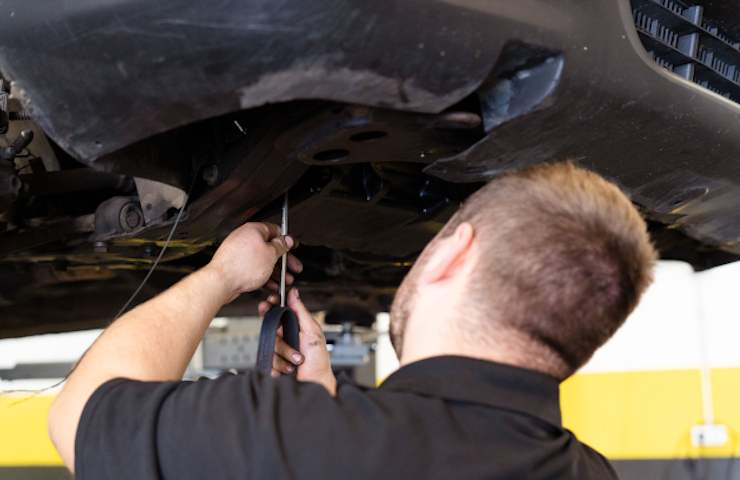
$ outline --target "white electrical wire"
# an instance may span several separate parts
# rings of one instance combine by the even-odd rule
[[[122,315],[131,303],[137,296],[147,282],[163,256],[172,238],[179,223],[195,184],[202,161],[202,159],[196,168],[191,186],[184,199],[183,204],[178,213],[177,217],[161,251],[145,277],[139,286],[126,303],[119,311],[112,321],[114,321]]]

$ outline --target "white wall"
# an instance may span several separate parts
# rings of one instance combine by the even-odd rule
[[[740,263],[734,263],[704,272],[696,275],[700,282],[703,303],[702,313],[707,325],[708,360],[711,367],[740,367]]]
[[[640,304],[624,325],[607,344],[598,350],[590,362],[581,369],[580,373],[700,368],[701,355],[702,321],[706,329],[706,344],[709,367],[740,367],[740,294],[740,263],[723,266],[704,272],[694,273],[690,266],[682,262],[660,261],[656,270],[655,281],[646,293]]]
[[[19,363],[41,363],[76,362],[100,334],[103,330],[90,330],[78,332],[41,335],[16,339],[6,339],[0,340],[0,369],[6,369],[12,368]],[[55,384],[60,379],[46,379],[42,380],[30,380],[0,381],[0,391],[9,390],[39,390]]]

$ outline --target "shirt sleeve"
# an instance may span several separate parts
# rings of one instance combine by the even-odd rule
[[[77,431],[75,471],[77,480],[130,479],[187,479],[220,478],[261,479],[299,478],[303,472],[319,470],[323,462],[316,456],[327,443],[320,438],[330,425],[337,407],[335,399],[319,384],[297,382],[293,377],[273,378],[254,371],[246,374],[234,375],[228,374],[215,379],[200,379],[194,382],[142,382],[116,378],[100,386],[85,405]]]

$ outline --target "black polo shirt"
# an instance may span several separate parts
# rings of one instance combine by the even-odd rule
[[[334,398],[319,384],[297,382],[293,377],[272,378],[257,372],[189,382],[141,382],[115,378],[100,387],[89,400],[81,417],[76,440],[76,474],[78,480],[129,479],[266,479],[446,479],[613,479],[617,477],[604,457],[578,441],[573,434],[561,426],[558,380],[540,373],[486,361],[450,356],[423,360],[401,368],[376,389],[367,389],[341,380]]]

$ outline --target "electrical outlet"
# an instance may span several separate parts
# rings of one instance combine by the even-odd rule
[[[691,442],[694,447],[721,447],[727,444],[728,440],[728,433],[726,425],[710,424],[703,424],[701,425],[694,425],[691,429]]]

